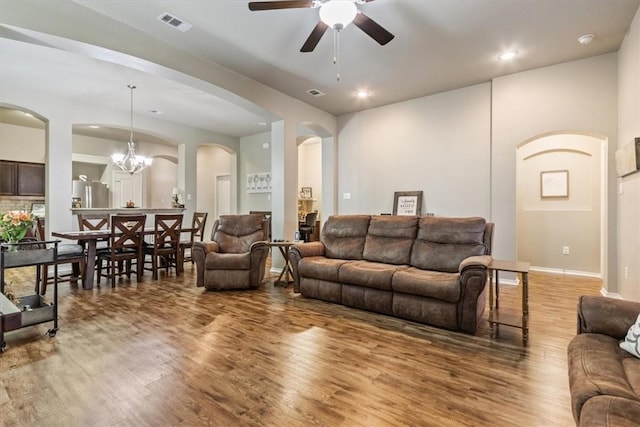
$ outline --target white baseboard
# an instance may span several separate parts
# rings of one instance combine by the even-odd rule
[[[270,272],[276,274],[280,274],[283,270],[283,268],[272,267],[270,270]]]
[[[517,279],[505,279],[501,278],[499,281],[499,283],[500,285],[517,286],[519,285],[520,281],[517,277]]]
[[[580,271],[560,269],[549,268],[543,267],[531,266],[529,271],[535,271],[553,274],[569,275],[576,276],[588,277],[602,279],[601,274],[597,273]]]
[[[602,296],[615,299],[620,299],[620,300],[624,299],[621,295],[617,293],[613,293],[609,292],[604,287],[600,289],[600,292]]]

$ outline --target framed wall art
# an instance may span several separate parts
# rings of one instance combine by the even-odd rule
[[[423,191],[406,191],[404,192],[395,192],[394,194],[393,215],[416,216],[420,216],[422,212],[422,203]]]
[[[247,174],[247,178],[246,187],[247,193],[267,193],[271,192],[272,188],[271,179],[271,173],[254,173],[250,174]]]
[[[300,194],[300,198],[305,199],[312,199],[312,187],[302,187],[301,190]]]
[[[541,198],[565,198],[569,196],[569,170],[556,170],[554,171],[544,171],[540,172],[540,190]]]

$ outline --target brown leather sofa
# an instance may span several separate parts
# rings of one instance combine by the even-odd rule
[[[241,289],[257,289],[264,279],[266,261],[269,250],[267,241],[268,229],[268,222],[260,215],[222,215],[214,224],[211,236],[211,241],[193,242],[193,258],[197,269],[196,284],[199,288],[203,286],[208,290]]]
[[[320,241],[293,245],[289,253],[294,279],[294,290],[305,296],[403,318],[452,330],[475,333],[485,307],[488,272],[487,266],[491,260],[491,248],[494,225],[478,217],[462,218],[352,215],[330,216],[322,229]]]
[[[624,339],[631,325],[634,324],[640,312],[640,303],[596,296],[583,296],[579,299],[577,316],[578,320],[577,334],[568,345],[568,371],[573,415],[576,422],[580,427],[623,426],[640,426],[640,360],[619,347],[620,341]]]

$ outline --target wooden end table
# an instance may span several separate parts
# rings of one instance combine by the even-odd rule
[[[290,247],[297,243],[292,241],[272,241],[267,243],[270,248],[277,247],[281,254],[284,259],[285,264],[276,281],[274,281],[274,285],[279,286],[287,286],[287,284],[293,281],[293,273],[290,262],[288,256],[288,252]]]
[[[527,346],[528,338],[528,317],[529,313],[528,308],[528,274],[530,263],[526,262],[503,260],[498,260],[494,259],[487,267],[491,271],[491,276],[489,286],[489,321],[491,332],[491,336],[498,336],[499,332],[499,326],[503,325],[522,329],[522,333],[523,345]],[[521,280],[522,302],[522,310],[521,314],[517,314],[509,313],[504,310],[500,313],[499,298],[499,271],[519,273]],[[495,285],[495,302],[494,299],[494,283]]]

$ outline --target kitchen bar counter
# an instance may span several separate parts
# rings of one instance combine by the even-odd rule
[[[169,214],[181,213],[185,211],[185,208],[139,208],[72,208],[71,210],[74,215],[81,214],[100,214],[104,213],[113,214]]]

